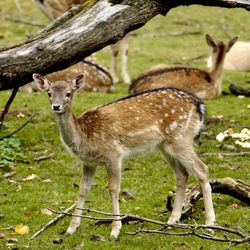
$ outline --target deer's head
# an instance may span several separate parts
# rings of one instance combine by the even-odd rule
[[[35,83],[39,89],[45,92],[47,92],[51,106],[52,110],[57,113],[63,113],[68,110],[70,109],[72,97],[75,92],[76,91],[83,87],[84,83],[85,76],[84,74],[80,74],[69,83],[65,81],[60,81],[52,82],[52,83],[47,79],[44,77],[36,73],[32,75]]]

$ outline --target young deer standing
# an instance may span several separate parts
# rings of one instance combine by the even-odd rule
[[[175,224],[180,220],[188,175],[191,171],[198,179],[203,195],[204,201],[206,224],[212,226],[215,222],[215,216],[213,206],[207,166],[198,158],[194,151],[193,140],[199,134],[204,118],[204,105],[196,96],[174,88],[162,88],[126,97],[96,108],[90,109],[77,118],[71,111],[71,103],[74,93],[84,85],[84,74],[79,75],[69,83],[61,81],[51,83],[45,78],[37,74],[33,74],[33,78],[39,89],[47,92],[51,106],[58,124],[62,141],[66,148],[80,159],[83,163],[83,172],[80,184],[80,191],[76,207],[82,209],[98,164],[104,163],[108,174],[108,186],[112,202],[112,211],[114,215],[120,214],[118,201],[119,196],[121,176],[122,160],[132,154],[147,151],[153,148],[159,148],[172,167],[176,177],[176,194],[172,213],[167,224]],[[113,217],[111,236],[117,238],[122,225],[118,215]],[[73,217],[67,231],[68,235],[74,233],[80,224],[80,217]],[[75,213],[80,215],[82,210],[76,209]]]
[[[221,41],[216,41],[210,36],[206,34],[206,40],[212,51],[212,65],[209,72],[200,69],[187,66],[169,66],[153,68],[142,73],[136,78],[132,82],[130,86],[130,93],[136,93],[151,89],[162,87],[166,87],[171,86],[190,91],[195,94],[200,98],[205,99],[211,99],[221,95],[222,90],[221,89],[222,76],[224,59],[226,54],[234,44],[237,41],[238,37],[234,37],[226,44]]]
[[[117,67],[118,63],[118,59],[119,49],[121,52],[121,58],[122,62],[121,67],[121,75],[122,79],[126,84],[130,84],[131,80],[128,73],[128,67],[127,69],[128,63],[127,64],[128,58],[128,51],[129,35],[127,34],[123,39],[114,44],[110,46],[111,56],[111,63],[110,72],[112,76],[113,80],[114,84],[115,83],[119,82],[118,72]],[[86,0],[59,0],[61,1],[55,0],[33,0],[33,1],[39,8],[44,14],[52,20],[60,16],[68,10],[74,5],[86,2]]]

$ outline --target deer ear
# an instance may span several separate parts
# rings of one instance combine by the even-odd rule
[[[35,83],[39,89],[43,91],[48,92],[48,91],[50,87],[50,82],[44,77],[38,74],[35,73],[32,75]]]
[[[206,41],[209,46],[215,48],[216,47],[216,43],[212,37],[208,34],[206,34]]]
[[[228,52],[234,44],[235,44],[239,37],[237,36],[229,40],[228,45]]]
[[[85,74],[83,73],[79,75],[71,81],[71,88],[74,90],[78,90],[82,88],[84,86],[85,82]]]

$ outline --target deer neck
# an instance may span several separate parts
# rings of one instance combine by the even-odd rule
[[[213,56],[213,60],[212,65],[210,70],[210,74],[213,78],[216,81],[214,82],[220,81],[222,77],[223,67],[225,56],[226,53],[225,53],[224,49],[220,49],[219,52],[214,54]]]
[[[226,53],[225,53],[224,49],[220,49],[219,52],[213,55],[213,62],[210,70],[210,74],[213,80],[215,89],[216,89],[216,95],[220,95],[221,93],[221,83],[222,79],[223,67],[225,56]]]
[[[73,152],[78,148],[80,147],[81,139],[82,137],[83,139],[82,133],[77,122],[77,119],[70,109],[69,111],[67,111],[62,114],[55,114],[56,116],[56,118],[59,128],[62,141],[66,144],[66,146],[70,148]]]

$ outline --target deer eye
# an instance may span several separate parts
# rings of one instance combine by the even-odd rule
[[[70,97],[71,95],[71,93],[69,91],[67,94],[66,92],[66,97]]]
[[[51,97],[51,93],[48,93],[48,96]]]

